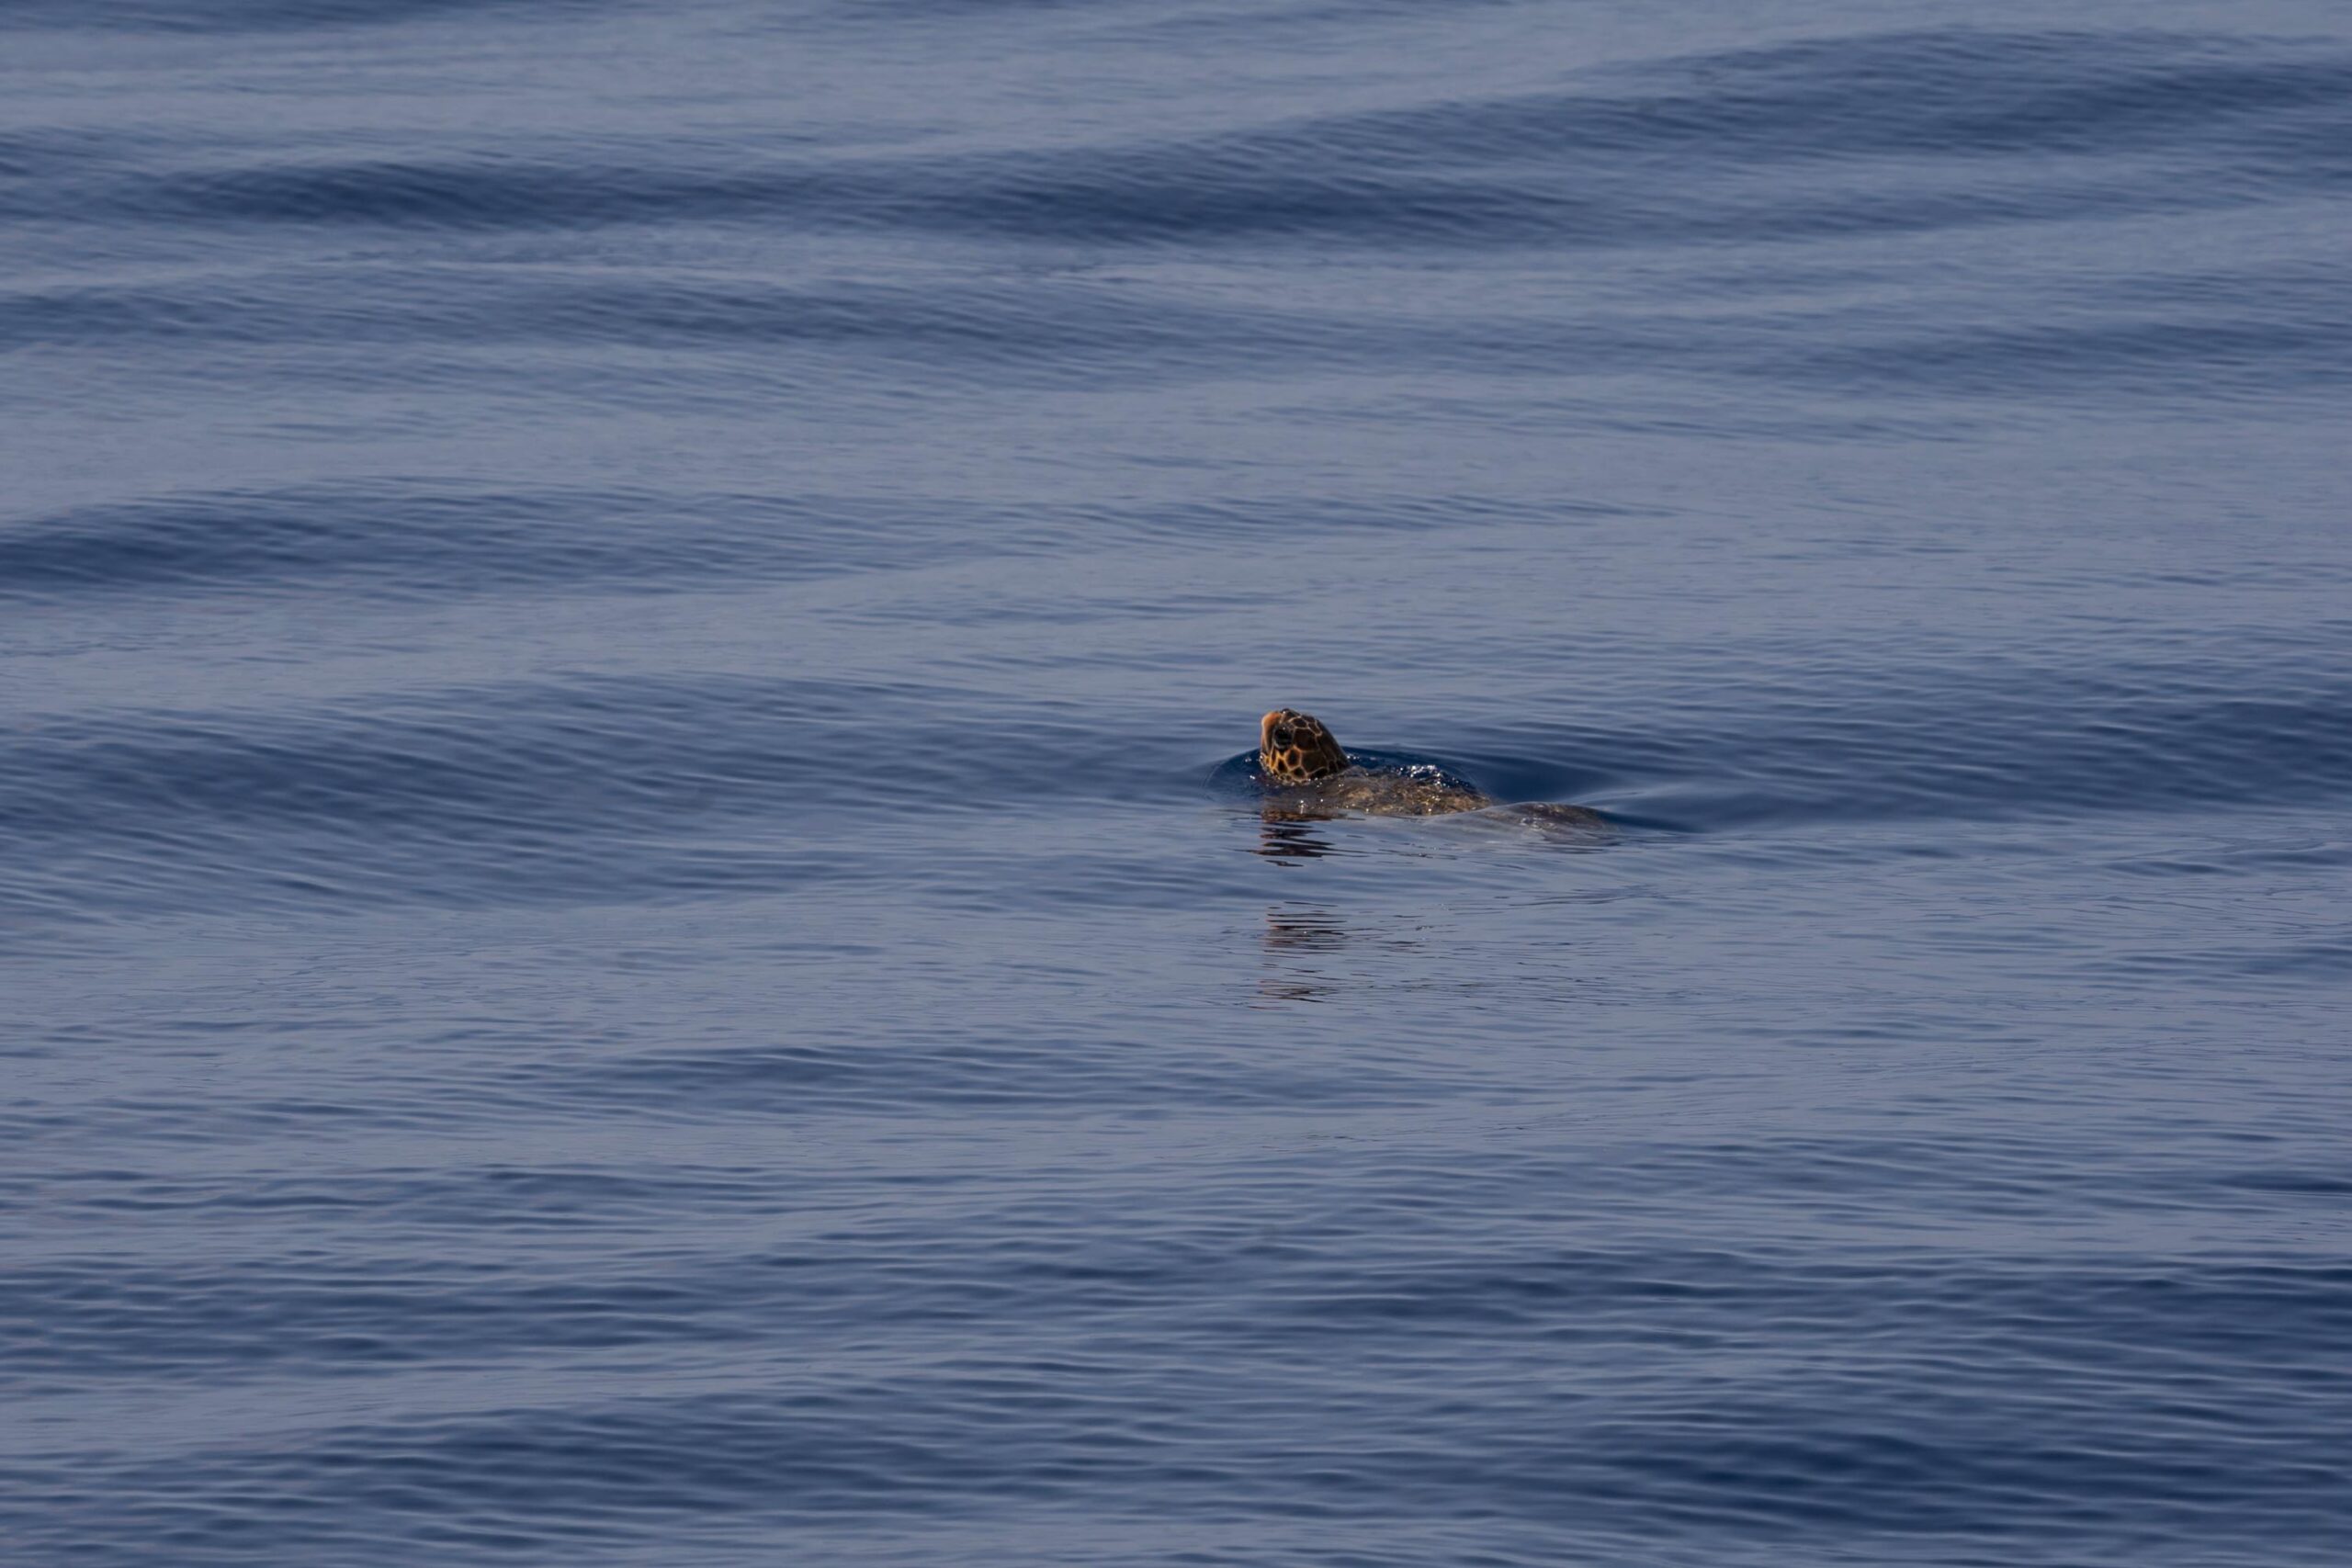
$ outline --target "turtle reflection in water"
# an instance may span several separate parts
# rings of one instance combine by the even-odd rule
[[[1269,821],[1318,820],[1351,815],[1418,816],[1492,812],[1550,827],[1579,829],[1589,835],[1606,834],[1609,825],[1602,816],[1581,807],[1540,803],[1505,806],[1433,764],[1373,762],[1350,757],[1321,721],[1295,710],[1283,707],[1262,716],[1258,761],[1265,794],[1262,811]]]

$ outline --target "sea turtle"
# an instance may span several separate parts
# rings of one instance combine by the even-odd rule
[[[1488,810],[1499,804],[1472,784],[1431,763],[1404,763],[1350,757],[1321,721],[1292,708],[1278,708],[1261,716],[1258,765],[1265,792],[1265,815],[1272,819],[1303,820],[1351,815],[1427,816]],[[1547,823],[1592,829],[1606,829],[1606,818],[1578,807],[1534,804],[1510,807],[1513,814]]]

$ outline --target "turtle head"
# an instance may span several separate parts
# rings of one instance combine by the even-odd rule
[[[1275,782],[1285,784],[1298,784],[1332,776],[1348,767],[1348,758],[1328,728],[1311,716],[1283,707],[1266,714],[1261,719],[1260,761],[1262,771]]]

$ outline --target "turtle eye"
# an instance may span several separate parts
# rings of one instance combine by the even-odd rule
[[[1272,742],[1277,749],[1286,749],[1292,745],[1294,737],[1291,728],[1287,726],[1277,726],[1272,732]]]

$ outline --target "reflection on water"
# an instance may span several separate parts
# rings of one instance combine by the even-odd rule
[[[1262,819],[1261,840],[1255,852],[1286,865],[1339,852],[1337,846],[1313,829],[1307,823],[1330,818],[1296,818],[1268,814]]]
[[[1262,942],[1267,962],[1257,986],[1258,1005],[1324,1001],[1339,988],[1334,976],[1311,960],[1341,953],[1351,942],[1350,931],[1329,909],[1295,905],[1277,905],[1267,909]]]
[[[1352,812],[1291,794],[1268,798],[1260,805],[1261,838],[1256,852],[1284,863],[1343,852],[1334,841],[1315,831],[1316,826],[1366,816],[1403,816],[1426,823],[1442,823],[1446,833],[1504,836],[1521,841],[1532,836],[1548,844],[1573,849],[1597,849],[1619,841],[1619,828],[1608,817],[1584,807],[1545,802],[1517,803],[1468,811],[1427,814]]]
[[[1373,983],[1373,976],[1351,961],[1357,953],[1394,955],[1413,953],[1423,945],[1416,937],[1370,932],[1359,922],[1351,924],[1326,907],[1287,902],[1268,908],[1261,940],[1266,966],[1255,988],[1259,1004],[1324,1001],[1340,993]]]
[[[1387,925],[1367,925],[1361,910],[1346,917],[1322,905],[1292,900],[1268,906],[1261,939],[1261,966],[1253,1005],[1330,1000],[1346,993],[1375,988],[1396,991],[1478,989],[1493,978],[1492,972],[1432,963],[1430,931],[1442,947],[1451,919],[1439,918],[1435,928],[1418,920],[1407,935]],[[1426,830],[1383,837],[1379,852],[1404,859],[1453,859],[1472,843],[1539,843],[1545,849],[1593,850],[1618,841],[1608,819],[1578,807],[1513,807],[1419,819],[1397,826]],[[1261,810],[1254,852],[1289,870],[1325,857],[1363,854],[1367,845],[1347,841],[1351,828],[1328,825],[1345,818],[1303,818],[1272,806]],[[1534,984],[1544,996],[1560,996],[1546,951],[1541,978],[1520,975],[1515,984]],[[1428,831],[1474,835],[1451,845],[1423,841]],[[1609,889],[1577,892],[1576,900]]]
[[[1264,944],[1270,952],[1283,951],[1329,952],[1346,945],[1350,933],[1335,915],[1324,909],[1297,906],[1278,906],[1267,911]]]

